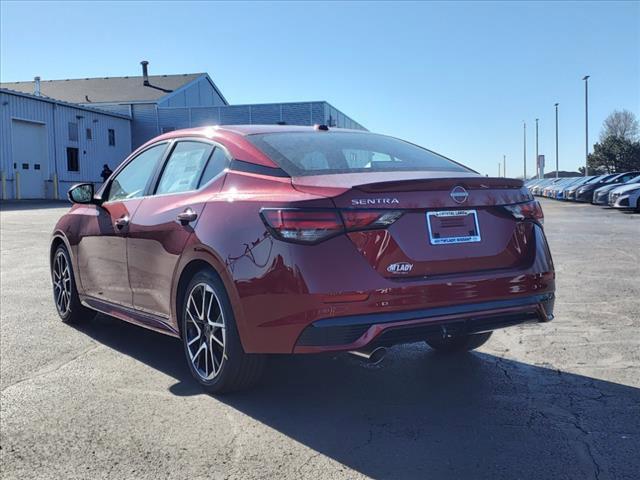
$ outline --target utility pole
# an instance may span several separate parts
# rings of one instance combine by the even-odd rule
[[[539,119],[537,118],[535,119],[535,123],[536,131],[535,129],[536,135],[536,157],[535,155],[536,166],[537,178],[540,179],[540,170],[539,159],[538,138],[538,125]]]
[[[587,75],[582,78],[585,83],[585,176],[588,176],[588,158],[589,151],[588,128],[588,80],[591,76]]]
[[[556,174],[556,178],[560,177],[559,176],[559,165],[558,144],[558,107],[559,103],[555,103],[555,144]]]
[[[506,155],[503,155],[503,176],[505,177],[507,176],[506,171]]]
[[[527,122],[523,121],[523,149],[524,169],[524,175],[523,177],[525,182],[527,179],[526,156],[526,123]]]

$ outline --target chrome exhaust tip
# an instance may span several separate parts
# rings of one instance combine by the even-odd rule
[[[365,360],[371,365],[376,365],[380,363],[385,357],[387,353],[387,349],[384,347],[375,347],[371,349],[366,349],[350,351],[348,353]]]

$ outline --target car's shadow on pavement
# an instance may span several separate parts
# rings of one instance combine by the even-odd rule
[[[307,458],[293,458],[301,475],[319,476],[317,456],[325,456],[365,475],[375,478],[406,479],[422,478],[435,479],[481,478],[528,479],[566,478],[577,479],[637,479],[640,464],[640,389],[510,360],[483,353],[474,353],[445,357],[437,355],[421,344],[393,348],[381,366],[368,366],[349,356],[282,356],[272,358],[261,384],[249,391],[223,396],[211,400],[222,402],[308,447],[311,452]],[[178,396],[203,394],[186,367],[180,342],[100,315],[96,320],[79,328],[95,340],[164,372],[179,381],[169,390]]]

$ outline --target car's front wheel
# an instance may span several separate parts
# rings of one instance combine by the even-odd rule
[[[473,334],[442,338],[437,338],[427,339],[426,342],[431,348],[441,353],[453,353],[469,351],[478,348],[486,343],[492,335],[492,332],[484,332],[486,333]]]
[[[81,303],[78,294],[70,256],[65,246],[61,245],[56,249],[52,260],[51,271],[54,300],[58,314],[64,323],[75,323],[85,320],[89,320],[95,316],[96,312],[85,307]]]
[[[208,269],[204,269],[195,274],[189,283],[183,296],[181,320],[181,334],[187,362],[193,376],[207,392],[219,394],[248,388],[258,380],[262,372],[265,360],[263,355],[245,353],[241,344],[230,303],[223,285],[216,273]]]

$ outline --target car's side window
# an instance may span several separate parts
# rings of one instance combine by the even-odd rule
[[[212,179],[219,174],[228,166],[230,159],[222,148],[216,147],[213,154],[209,160],[204,171],[199,183],[199,187],[205,185]]]
[[[148,184],[157,166],[163,155],[166,148],[166,144],[159,144],[144,151],[128,163],[117,175],[112,182],[109,191],[107,201],[112,201],[125,200],[144,196]]]
[[[177,143],[166,163],[155,193],[160,194],[179,193],[194,190],[198,187],[198,183],[206,163],[209,158],[214,147],[210,144],[196,141],[183,141]]]

